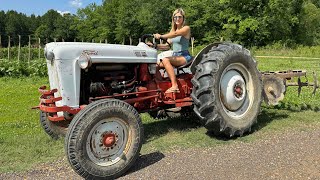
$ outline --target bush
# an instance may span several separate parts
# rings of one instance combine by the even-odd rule
[[[29,57],[29,48],[27,47],[22,47],[20,50],[20,60],[22,60],[27,61]],[[30,58],[31,60],[40,58],[39,57],[39,49],[37,48],[31,48],[30,51]],[[10,50],[10,60],[13,59],[18,59],[18,47],[11,47]],[[0,59],[8,59],[8,48],[0,48]],[[40,50],[40,57],[43,58],[44,56],[44,50],[42,47]]]
[[[33,60],[29,63],[25,61],[9,60],[1,60],[0,63],[0,77],[7,76],[13,77],[28,76],[37,76],[42,77],[47,76],[47,70],[46,61],[43,59],[39,59],[41,60]]]

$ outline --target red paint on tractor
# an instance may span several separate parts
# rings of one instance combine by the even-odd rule
[[[104,135],[103,140],[103,142],[102,140],[104,146],[109,147],[111,147],[115,144],[116,140],[116,135],[113,133],[108,133]]]
[[[64,116],[58,116],[57,112],[67,112],[71,114],[75,114],[79,112],[84,107],[76,108],[72,108],[68,106],[66,106],[56,107],[55,102],[62,100],[62,97],[54,97],[54,93],[58,92],[57,91],[57,89],[47,90],[46,88],[48,87],[44,86],[42,86],[37,90],[42,94],[40,98],[40,102],[39,106],[33,108],[37,108],[44,112],[47,112],[48,114],[48,119],[51,121],[60,121],[65,120]]]

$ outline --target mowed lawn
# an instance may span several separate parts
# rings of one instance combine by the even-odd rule
[[[315,96],[311,96],[312,89],[307,87],[303,88],[301,96],[297,96],[297,87],[290,87],[288,90],[284,100],[284,105],[280,105],[275,107],[269,107],[263,104],[261,113],[258,118],[258,123],[253,127],[253,132],[242,137],[229,140],[207,135],[206,130],[197,122],[195,117],[156,120],[150,117],[147,113],[141,114],[144,124],[146,141],[142,149],[143,154],[157,151],[166,152],[179,148],[193,148],[214,147],[241,141],[249,143],[265,138],[270,134],[279,133],[288,129],[295,129],[299,131],[306,131],[313,127],[320,127],[320,112],[318,112],[320,105],[320,89]],[[39,104],[39,94],[37,90],[40,85],[48,85],[48,78],[11,78],[1,77],[0,82],[0,173],[27,170],[42,162],[53,161],[64,156],[64,140],[52,140],[42,129],[39,122],[39,112],[30,108]],[[303,69],[317,72],[319,78],[320,72],[319,60],[310,60],[299,61],[291,59],[275,59],[257,58],[260,71],[272,70]],[[298,106],[304,103],[310,105],[310,108],[303,110]]]

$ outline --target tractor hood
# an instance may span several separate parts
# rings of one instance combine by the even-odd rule
[[[123,45],[113,44],[91,43],[73,42],[54,42],[46,44],[45,49],[45,56],[47,60],[77,60],[81,54],[85,53],[91,57],[92,63],[156,63],[157,59],[157,52],[155,49],[148,47],[145,43],[140,43],[136,46]]]

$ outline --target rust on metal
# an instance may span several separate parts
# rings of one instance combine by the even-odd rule
[[[54,93],[58,92],[57,91],[57,89],[47,90],[46,88],[48,87],[44,86],[42,86],[37,90],[42,94],[40,97],[40,101],[39,106],[33,107],[35,109],[39,109],[44,112],[48,113],[48,119],[51,121],[60,121],[65,120],[64,116],[58,116],[57,112],[67,112],[71,114],[75,114],[79,112],[83,107],[77,108],[72,108],[68,106],[63,106],[57,107],[55,104],[55,102],[62,100],[62,97],[54,97]]]
[[[314,72],[313,71],[313,76],[314,82],[312,83],[309,82],[307,77],[307,73],[306,70],[288,70],[286,71],[271,71],[261,72],[262,76],[267,76],[267,77],[271,76],[275,76],[281,78],[285,81],[285,85],[286,87],[291,86],[297,86],[298,88],[298,95],[299,97],[303,86],[313,86],[313,90],[312,94],[315,95],[316,91],[319,87],[316,73]],[[306,81],[304,82],[301,81],[301,77],[305,77]],[[293,82],[293,78],[297,78],[297,82]],[[288,82],[286,81],[291,80]]]

